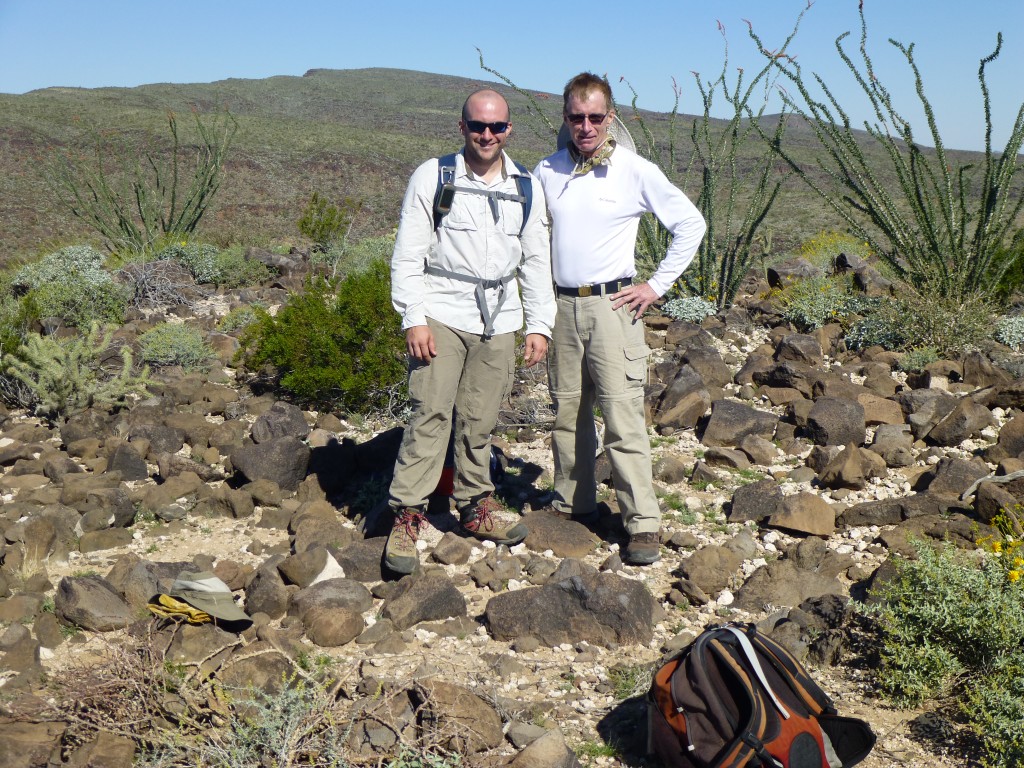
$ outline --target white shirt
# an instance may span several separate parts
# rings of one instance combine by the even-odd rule
[[[555,282],[558,286],[571,287],[608,282],[636,275],[635,247],[640,217],[645,213],[653,213],[673,236],[667,253],[648,283],[659,296],[663,295],[691,262],[704,235],[706,226],[702,215],[685,194],[671,183],[657,166],[618,144],[606,163],[583,175],[571,176],[575,164],[566,148],[541,161],[533,172],[544,190],[552,220],[552,262]]]
[[[432,159],[419,166],[412,176],[404,198],[392,262],[392,302],[402,318],[403,329],[426,324],[427,317],[464,332],[483,333],[484,322],[474,294],[475,284],[425,273],[426,264],[459,274],[493,281],[519,270],[518,281],[508,282],[506,299],[494,320],[494,334],[514,332],[523,328],[525,311],[526,332],[551,336],[555,313],[550,262],[550,240],[546,223],[544,191],[534,180],[532,210],[520,237],[524,205],[514,201],[502,201],[476,194],[456,192],[452,206],[435,233],[433,218],[433,202],[438,180],[438,159]],[[523,175],[504,152],[502,172],[489,185],[472,173],[460,152],[456,157],[455,187],[471,187],[518,194],[515,176]],[[493,314],[498,302],[498,289],[485,290],[489,311]]]

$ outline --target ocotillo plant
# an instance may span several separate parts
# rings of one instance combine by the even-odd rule
[[[182,176],[188,172],[183,155],[191,148],[182,146],[176,116],[170,111],[167,115],[172,144],[168,154],[152,150],[140,151],[130,146],[126,137],[109,132],[91,131],[92,156],[80,155],[70,149],[57,151],[44,169],[44,177],[59,202],[101,235],[111,251],[143,252],[162,238],[181,239],[193,233],[219,188],[224,160],[239,124],[227,111],[205,121],[195,112],[198,145],[195,149],[195,164],[187,189]]]
[[[1018,229],[1024,198],[1013,184],[1024,136],[1024,104],[1020,108],[1003,151],[993,152],[990,98],[985,75],[986,67],[996,60],[1002,47],[1002,35],[998,33],[995,51],[980,60],[978,75],[982,97],[986,144],[980,167],[958,161],[947,152],[914,55],[914,46],[888,40],[902,54],[913,72],[917,97],[923,110],[934,151],[919,145],[910,122],[897,110],[891,94],[881,81],[867,52],[867,26],[862,3],[859,63],[842,47],[848,32],[836,38],[837,52],[870,102],[875,117],[864,121],[862,127],[880,147],[895,184],[882,175],[883,169],[865,153],[868,143],[857,139],[850,117],[820,75],[811,74],[824,96],[814,96],[809,79],[797,62],[767,50],[751,27],[750,35],[770,64],[791,84],[795,93],[782,92],[783,99],[794,114],[806,119],[824,151],[817,164],[832,183],[821,183],[783,147],[778,148],[790,168],[845,220],[854,236],[866,241],[899,277],[921,292],[961,300],[978,293],[992,294],[1012,260],[998,259],[1004,248],[1019,254],[1024,243],[1024,230]]]
[[[767,64],[744,87],[744,72],[738,69],[734,82],[730,83],[727,42],[724,26],[718,23],[725,45],[722,68],[716,79],[704,82],[699,73],[693,73],[703,106],[703,114],[694,120],[690,133],[692,149],[682,185],[687,192],[692,174],[700,173],[699,189],[695,201],[709,227],[693,264],[677,282],[681,294],[705,297],[721,309],[730,304],[757,255],[756,246],[765,241],[758,234],[784,180],[783,176],[775,174],[777,151],[785,126],[781,114],[774,130],[773,139],[754,164],[755,172],[741,170],[740,161],[744,152],[758,135],[767,97],[756,110],[752,107],[759,85],[768,95],[773,67]],[[670,117],[670,137],[666,161],[657,150],[653,136],[636,107],[637,94],[634,90],[633,106],[644,140],[643,154],[660,164],[670,178],[676,175],[674,127],[681,90],[674,83],[675,101]],[[638,242],[638,254],[655,265],[661,260],[670,241],[670,235],[654,217],[645,217],[641,224]],[[715,98],[720,93],[732,115],[723,123],[711,117]],[[782,56],[798,29],[806,8],[798,16],[792,31],[779,50]]]

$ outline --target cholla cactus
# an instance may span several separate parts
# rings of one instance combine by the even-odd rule
[[[149,381],[149,371],[147,366],[137,375],[133,373],[134,361],[130,350],[126,345],[120,349],[122,363],[119,371],[114,374],[104,371],[99,362],[111,343],[112,331],[103,332],[98,324],[94,324],[86,336],[61,340],[50,336],[30,335],[16,357],[12,355],[4,355],[2,362],[4,372],[21,382],[30,390],[36,401],[36,414],[52,417],[84,409],[98,403],[111,404],[123,402],[133,393],[143,394]]]

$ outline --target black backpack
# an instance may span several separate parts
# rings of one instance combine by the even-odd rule
[[[658,756],[669,768],[741,768],[747,766],[769,766],[773,768],[848,768],[863,760],[875,744],[875,736],[863,720],[838,716],[831,700],[790,652],[750,624],[731,623],[707,628],[690,645],[668,659],[656,671],[648,697],[648,751]]]

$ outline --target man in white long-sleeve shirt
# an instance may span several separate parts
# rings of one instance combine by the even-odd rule
[[[416,544],[430,494],[439,482],[455,411],[455,469],[454,496],[463,530],[475,537],[512,545],[527,537],[527,528],[492,496],[494,488],[490,478],[490,438],[501,402],[510,394],[515,368],[515,332],[526,326],[524,361],[530,367],[545,357],[555,315],[550,266],[550,247],[543,192],[502,150],[511,130],[508,104],[495,90],[483,89],[468,96],[459,126],[466,143],[449,166],[434,158],[416,168],[405,195],[392,263],[392,300],[402,317],[410,360],[409,388],[412,414],[402,442],[390,491],[390,504],[396,518],[385,549],[385,565],[399,573],[412,573],[418,562]]]
[[[668,289],[691,262],[707,227],[695,205],[653,164],[614,142],[607,133],[614,114],[610,88],[603,78],[583,72],[569,81],[564,92],[564,120],[571,138],[569,146],[541,161],[534,172],[545,193],[552,223],[552,262],[558,309],[549,362],[549,385],[557,413],[552,438],[555,469],[556,513],[586,520],[596,511],[595,456],[598,444],[592,408],[599,405],[605,426],[603,445],[611,464],[614,486],[629,540],[624,559],[631,564],[646,565],[660,559],[660,508],[653,489],[650,449],[643,404],[649,352],[640,316]],[[674,237],[657,271],[647,282],[635,284],[635,246],[639,220],[644,213],[653,213]]]

